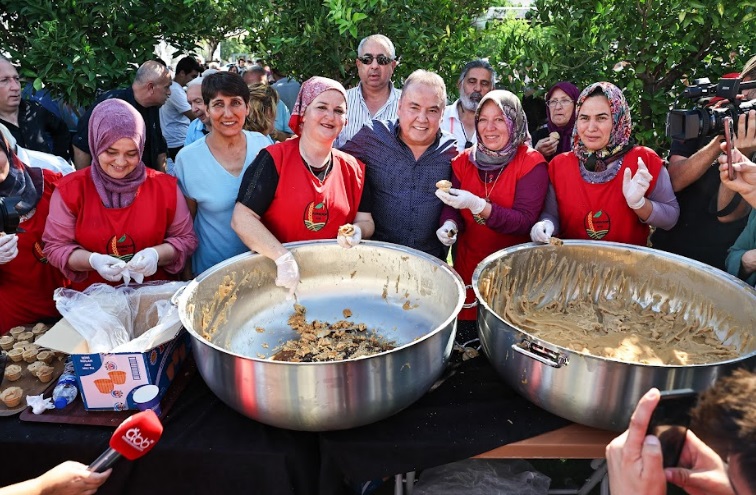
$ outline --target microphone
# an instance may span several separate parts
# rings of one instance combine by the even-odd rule
[[[108,449],[99,456],[93,463],[88,466],[88,471],[103,472],[113,465],[121,456],[131,461],[136,460],[150,451],[162,435],[163,427],[158,417],[153,410],[146,410],[129,416],[124,422],[120,424],[111,437]]]

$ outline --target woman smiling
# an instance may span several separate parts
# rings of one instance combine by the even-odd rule
[[[366,189],[365,165],[353,157],[333,148],[333,144],[346,122],[346,92],[339,82],[323,77],[313,77],[302,85],[291,115],[290,126],[299,137],[270,146],[261,152],[244,175],[233,214],[232,227],[249,248],[275,260],[278,269],[277,284],[294,291],[299,281],[299,268],[292,255],[281,243],[295,241],[334,238],[345,248],[358,244],[362,238],[369,238],[374,230],[369,193]],[[353,224],[353,229],[339,229],[346,224]]]
[[[246,247],[230,226],[236,195],[244,174],[261,149],[273,142],[258,132],[245,131],[244,126],[249,113],[250,90],[240,76],[231,72],[219,72],[203,78],[202,93],[212,130],[208,135],[181,150],[176,159],[175,173],[194,219],[194,226],[199,242],[197,249],[192,258],[192,274],[199,274],[215,264],[246,251]]]
[[[92,165],[62,178],[52,196],[43,238],[45,243],[44,252],[50,264],[61,270],[73,283],[72,287],[80,291],[97,281],[115,284],[133,279],[137,281],[173,279],[183,268],[186,259],[196,248],[196,240],[187,206],[178,189],[175,178],[145,167],[142,160],[145,138],[145,123],[141,116],[131,105],[120,99],[108,99],[96,106],[89,122],[89,145],[93,153]]]
[[[583,90],[577,102],[577,120],[571,152],[558,155],[549,164],[550,186],[541,220],[531,229],[531,239],[536,242],[548,243],[553,233],[567,239],[598,239],[646,246],[651,226],[668,230],[674,226],[679,215],[679,207],[673,192],[669,176],[659,156],[651,149],[635,145],[631,139],[631,120],[628,105],[620,89],[609,82],[597,82]]]
[[[473,272],[478,263],[493,252],[528,240],[528,233],[540,214],[548,186],[548,175],[544,156],[527,145],[527,121],[519,99],[509,91],[494,90],[484,96],[477,108],[475,116],[477,143],[452,161],[452,187],[448,192],[438,189],[435,194],[445,205],[440,221],[442,225],[435,234],[442,243],[449,246],[459,241],[454,256],[454,266],[466,284],[470,284]],[[463,309],[459,316],[459,320],[475,320],[476,309]],[[468,302],[475,297],[470,289]]]

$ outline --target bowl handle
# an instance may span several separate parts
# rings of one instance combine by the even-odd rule
[[[548,349],[540,345],[523,338],[523,340],[518,344],[512,344],[511,348],[515,351],[528,357],[554,368],[560,368],[569,364],[569,358],[565,355]]]
[[[181,287],[171,296],[170,301],[172,305],[178,307],[178,300],[183,293],[187,286],[188,285],[185,285]]]
[[[478,303],[477,297],[473,302],[464,304],[461,306],[465,309],[468,309],[476,307]],[[466,285],[465,287],[465,291],[467,291],[467,289],[471,289],[474,287],[471,285]]]

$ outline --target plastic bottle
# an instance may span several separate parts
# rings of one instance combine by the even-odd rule
[[[73,364],[70,360],[65,363],[64,370],[60,377],[59,377],[56,385],[52,393],[53,402],[56,409],[62,409],[74,401],[78,394],[77,382],[74,370]]]

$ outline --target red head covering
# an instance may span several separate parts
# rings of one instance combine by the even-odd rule
[[[346,102],[346,91],[340,83],[334,80],[327,78],[318,76],[314,76],[303,83],[298,94],[297,99],[291,112],[291,117],[289,123],[289,127],[293,130],[295,134],[300,134],[300,126],[302,123],[302,118],[308,106],[322,93],[328,90],[335,90],[341,93]]]
[[[89,133],[88,138],[90,150],[92,154],[91,173],[95,186],[103,203],[106,208],[124,208],[132,203],[139,187],[144,181],[146,177],[146,168],[141,158],[144,151],[145,139],[145,122],[137,110],[125,101],[118,99],[108,99],[97,105],[92,112],[89,122]],[[102,170],[97,157],[122,138],[132,139],[139,151],[140,161],[136,168],[123,178],[118,179],[111,177]]]

